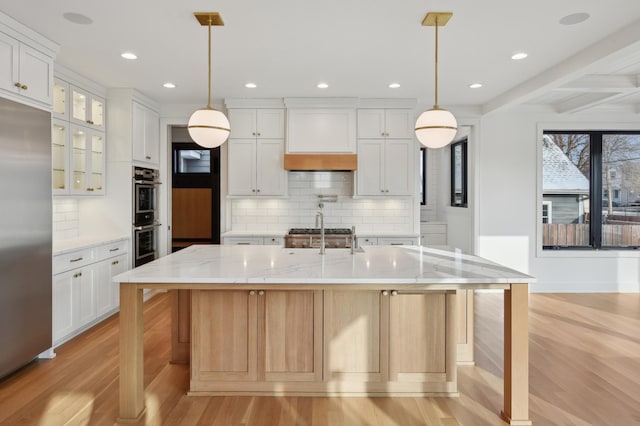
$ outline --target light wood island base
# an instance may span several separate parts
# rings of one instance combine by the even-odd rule
[[[532,277],[475,256],[429,248],[384,246],[372,247],[353,255],[337,249],[321,256],[308,250],[293,251],[264,246],[193,246],[119,275],[121,292],[120,333],[120,420],[134,422],[144,413],[142,289],[186,290],[176,304],[178,323],[173,325],[174,362],[190,362],[190,393],[238,395],[365,395],[374,396],[457,395],[456,355],[460,344],[473,348],[468,298],[474,289],[504,289],[504,401],[502,417],[513,425],[529,424],[528,351],[528,284]],[[456,326],[458,304],[464,304],[457,292],[466,292],[465,335]],[[190,325],[181,322],[185,313]],[[186,335],[191,330],[189,346]]]

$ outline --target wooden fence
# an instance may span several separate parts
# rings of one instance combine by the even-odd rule
[[[589,224],[543,224],[543,246],[589,246]],[[625,223],[623,224],[604,224],[602,227],[602,246],[626,247],[633,246],[640,246],[640,224],[633,224]]]

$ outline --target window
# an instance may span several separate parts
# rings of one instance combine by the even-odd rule
[[[421,147],[420,150],[420,205],[426,205],[426,154],[426,150],[427,151],[425,147]]]
[[[458,207],[467,207],[467,139],[465,139],[451,144],[451,206]]]
[[[640,248],[640,131],[545,131],[543,138],[543,194],[542,207],[543,249],[580,248]],[[551,202],[553,206],[553,217],[551,213]]]

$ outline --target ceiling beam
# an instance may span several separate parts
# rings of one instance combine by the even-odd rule
[[[605,92],[631,92],[639,90],[639,76],[634,74],[632,75],[587,75],[556,88],[554,91]]]
[[[523,83],[501,94],[483,105],[482,110],[485,114],[514,105],[518,105],[541,96],[549,91],[569,83],[574,80],[589,74],[598,73],[598,68],[615,61],[620,61],[628,55],[632,54],[640,49],[640,19],[584,49],[572,56]]]

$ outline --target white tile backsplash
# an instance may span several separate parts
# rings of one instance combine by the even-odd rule
[[[325,227],[349,227],[356,224],[357,232],[402,233],[411,233],[413,229],[413,201],[410,197],[404,198],[370,199],[353,199],[353,177],[352,172],[288,172],[288,199],[231,199],[231,231],[271,231],[284,232],[290,227],[315,227],[315,214],[319,211],[317,195],[338,195],[337,203],[325,203],[323,211]]]
[[[79,216],[78,201],[74,199],[54,198],[52,203],[53,217],[53,240],[61,240],[75,238],[79,237]]]

